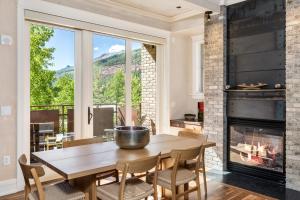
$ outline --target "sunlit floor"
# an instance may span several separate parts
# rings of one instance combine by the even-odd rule
[[[220,178],[219,180],[220,175],[213,175],[213,173],[208,173],[207,179],[208,185],[208,193],[206,197],[204,193],[203,182],[202,176],[200,177],[202,189],[201,187],[202,197],[202,199],[213,200],[271,200],[276,199],[264,195],[247,190],[227,184],[220,182]],[[46,175],[42,180],[48,182],[49,180],[54,179],[60,178],[60,175],[57,174],[51,170],[49,168],[45,167]],[[24,199],[23,192],[20,192],[12,195],[1,197],[0,196],[0,200],[20,200]],[[196,192],[189,194],[189,199],[193,200],[196,199]],[[161,196],[160,187],[159,189],[159,196],[162,200]],[[191,183],[190,187],[194,186],[194,183]],[[151,199],[153,198],[149,198],[147,199]],[[164,198],[162,199],[166,199],[168,198]],[[103,183],[105,183],[104,180]]]

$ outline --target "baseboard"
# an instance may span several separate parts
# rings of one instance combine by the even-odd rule
[[[2,181],[0,181],[0,196],[2,196],[18,192],[19,191],[20,191],[17,187],[17,181],[14,177],[14,179],[10,179]]]

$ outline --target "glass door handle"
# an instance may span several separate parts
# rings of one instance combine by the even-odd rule
[[[93,114],[91,113],[91,109],[92,108],[88,107],[88,123],[89,125],[93,117]]]

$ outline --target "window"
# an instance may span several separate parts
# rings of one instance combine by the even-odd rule
[[[204,45],[203,36],[201,35],[197,36],[193,36],[192,39],[192,69],[192,81],[193,79],[192,92],[193,98],[198,99],[203,99],[204,97],[204,64],[203,60],[204,54]]]

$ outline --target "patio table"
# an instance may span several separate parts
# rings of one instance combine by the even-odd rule
[[[89,199],[96,200],[96,174],[110,170],[115,169],[116,163],[120,160],[132,160],[155,155],[161,152],[163,158],[169,157],[172,149],[185,149],[199,146],[199,140],[184,137],[162,134],[151,136],[150,143],[144,149],[130,150],[120,149],[113,141],[111,142],[100,143],[54,150],[33,153],[33,157],[53,170],[61,175],[67,180],[73,180],[72,182],[82,190],[89,193]],[[217,145],[213,142],[207,142],[203,145],[208,148]]]

